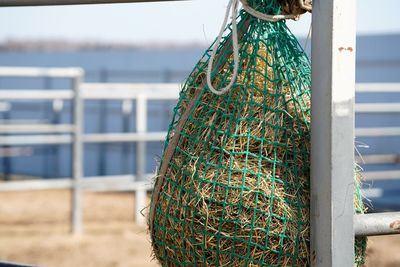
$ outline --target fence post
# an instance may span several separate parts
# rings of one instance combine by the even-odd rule
[[[354,266],[353,193],[354,189],[354,106],[355,84],[355,50],[356,4],[355,0],[314,0],[313,4],[312,23],[313,30],[312,43],[312,90],[311,187],[311,258],[312,266],[335,267],[347,267]]]
[[[99,176],[106,176],[107,174],[107,152],[108,144],[104,143],[99,143],[101,144],[98,144],[99,151],[98,156],[98,161],[97,172]],[[99,101],[99,111],[98,122],[99,132],[102,133],[106,133],[107,131],[107,125],[108,119],[107,121],[108,115],[107,117],[108,109],[107,100],[103,99]],[[109,73],[108,69],[104,68],[103,68],[99,70],[99,82],[104,84],[109,82]]]
[[[72,233],[75,235],[80,235],[82,232],[82,217],[81,194],[81,187],[80,183],[83,176],[83,142],[82,138],[83,126],[83,101],[81,97],[81,89],[80,91],[81,80],[83,76],[83,70],[79,75],[73,78],[73,89],[74,93],[73,104],[73,124],[74,122],[72,157],[72,202],[71,216],[72,222]]]
[[[10,157],[6,156],[4,156],[2,160],[3,169],[4,177],[3,179],[6,181],[10,181],[12,178],[12,161]],[[8,104],[10,107],[10,108],[6,109],[3,114],[2,119],[6,120],[10,120],[11,119],[11,105],[9,102]],[[0,147],[5,150],[12,148],[8,145],[4,145]]]
[[[122,129],[123,133],[129,133],[130,131],[130,125],[132,112],[133,104],[132,99],[123,99],[122,102],[121,110],[122,116]],[[123,173],[130,173],[132,163],[131,160],[132,160],[131,156],[133,152],[132,149],[131,143],[124,145],[122,149],[122,155],[123,157],[121,169],[122,169]]]
[[[141,134],[145,134],[147,131],[147,100],[145,95],[142,94],[137,97],[136,104],[136,129],[137,133]],[[137,181],[143,181],[145,176],[146,168],[146,142],[142,140],[137,142],[136,151],[136,177]],[[135,220],[137,224],[142,225],[145,223],[145,218],[141,215],[141,211],[145,205],[146,191],[142,188],[138,188],[135,192]]]

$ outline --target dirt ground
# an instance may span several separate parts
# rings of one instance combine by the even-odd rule
[[[31,264],[46,267],[113,267],[136,266],[141,267],[158,266],[157,262],[151,260],[151,251],[149,238],[144,227],[138,227],[133,223],[134,217],[134,198],[132,194],[124,193],[85,193],[83,198],[84,214],[84,234],[80,237],[73,237],[69,233],[70,192],[65,190],[45,191],[0,193],[0,259],[5,260]],[[400,266],[400,236],[371,238],[368,249],[368,266],[373,267],[377,266],[390,267]]]

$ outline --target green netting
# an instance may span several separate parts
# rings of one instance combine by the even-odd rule
[[[310,61],[284,22],[267,22],[254,18],[242,10],[237,20],[239,33],[240,61],[239,73],[233,88],[221,97],[211,93],[206,84],[205,75],[211,51],[207,50],[188,78],[183,88],[170,125],[152,199],[149,221],[154,254],[163,266],[309,266],[310,206],[310,83]],[[233,66],[231,35],[231,26],[227,26],[225,37],[219,46],[212,76],[214,87],[220,88],[227,85],[232,78]],[[275,0],[248,0],[251,6],[264,13],[277,15],[280,11],[280,4]],[[360,238],[356,243],[356,266],[364,262],[365,240]],[[356,212],[363,212],[358,180],[356,178]]]

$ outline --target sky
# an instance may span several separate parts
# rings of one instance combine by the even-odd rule
[[[0,41],[11,39],[62,39],[74,41],[93,41],[141,43],[210,43],[217,35],[222,22],[228,0],[195,0],[191,1],[185,1],[157,3],[140,3],[93,5],[38,7],[14,7],[0,8]],[[358,0],[357,17],[357,34],[371,34],[400,33],[400,27],[398,11],[400,6],[400,0],[383,0],[377,9],[375,0]],[[311,15],[304,15],[300,21],[289,23],[290,28],[299,37],[306,36],[311,22]],[[373,13],[378,10],[378,14]]]

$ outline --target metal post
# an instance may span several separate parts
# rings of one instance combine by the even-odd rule
[[[55,172],[56,174],[55,168],[56,170],[58,161],[56,156],[58,145],[48,145],[43,148],[44,153],[43,154],[43,169],[42,173],[45,178],[56,177]],[[43,102],[43,119],[48,121],[53,124],[57,124],[56,119],[57,114],[54,110],[54,108],[50,106],[47,102]],[[52,89],[53,77],[43,77],[43,89],[50,90]],[[46,117],[49,116],[49,118]]]
[[[141,212],[146,206],[146,202],[147,192],[145,188],[140,187],[135,190],[135,220],[136,224],[141,225],[145,225],[146,222],[144,217]]]
[[[354,221],[354,226],[355,236],[366,236],[383,235],[387,235],[400,234],[400,212],[388,212],[384,213],[376,213],[368,214],[356,215]]]
[[[52,118],[52,123],[58,125],[62,123],[62,114],[64,103],[64,101],[60,99],[57,99],[52,101],[52,111],[54,115],[53,120]],[[53,160],[54,164],[52,171],[53,171],[52,178],[57,177],[57,178],[61,176],[60,169],[60,145],[55,145],[57,146],[54,146]]]
[[[137,133],[142,134],[146,133],[147,129],[147,100],[145,95],[142,94],[137,97],[136,108],[136,127]],[[138,141],[136,148],[136,165],[137,181],[143,181],[144,179],[146,168],[146,141]],[[141,211],[144,207],[146,194],[142,190],[137,190],[135,193],[135,219],[137,224],[145,224],[145,218],[141,215]]]
[[[122,101],[121,114],[122,112],[122,132],[125,133],[129,133],[129,128],[131,119],[133,104],[131,99],[126,99]],[[131,156],[133,151],[132,150],[132,144],[124,144],[122,148],[122,153],[123,157],[121,169],[124,174],[128,174],[130,172],[131,166]]]
[[[12,161],[11,157],[4,156],[2,161],[4,177],[5,182],[6,181],[8,181],[12,179]],[[11,118],[11,109],[4,111],[2,118],[5,120],[10,120]],[[8,145],[4,145],[6,146],[0,146],[5,150],[9,149],[12,147]]]
[[[353,195],[354,189],[353,177],[354,173],[354,107],[355,85],[355,50],[356,0],[317,0],[313,2],[312,25],[313,29],[312,44],[312,111],[311,166],[311,258],[312,266],[335,267],[349,267],[354,265]]]
[[[107,165],[106,166],[107,158],[107,149],[108,145],[103,143],[102,144],[98,144],[99,148],[98,159],[98,175],[101,176],[105,176],[107,173],[107,169],[106,171]],[[100,100],[99,107],[99,117],[98,115],[99,121],[98,119],[99,131],[101,133],[106,133],[107,131],[107,112],[108,114],[107,105],[108,100]],[[108,83],[109,78],[108,71],[107,69],[101,69],[100,72],[100,83]]]
[[[55,5],[66,5],[89,4],[97,4],[118,3],[125,3],[148,2],[162,2],[181,1],[185,1],[183,0],[0,0],[0,7],[9,6],[32,6]]]
[[[72,166],[73,173],[72,174],[73,181],[72,186],[72,208],[71,212],[72,224],[72,234],[78,235],[82,233],[82,218],[81,195],[81,180],[83,176],[83,142],[82,138],[83,116],[83,101],[81,97],[80,87],[81,79],[83,75],[83,70],[81,74],[73,79],[74,102],[73,105],[73,120],[74,124],[73,141]]]

